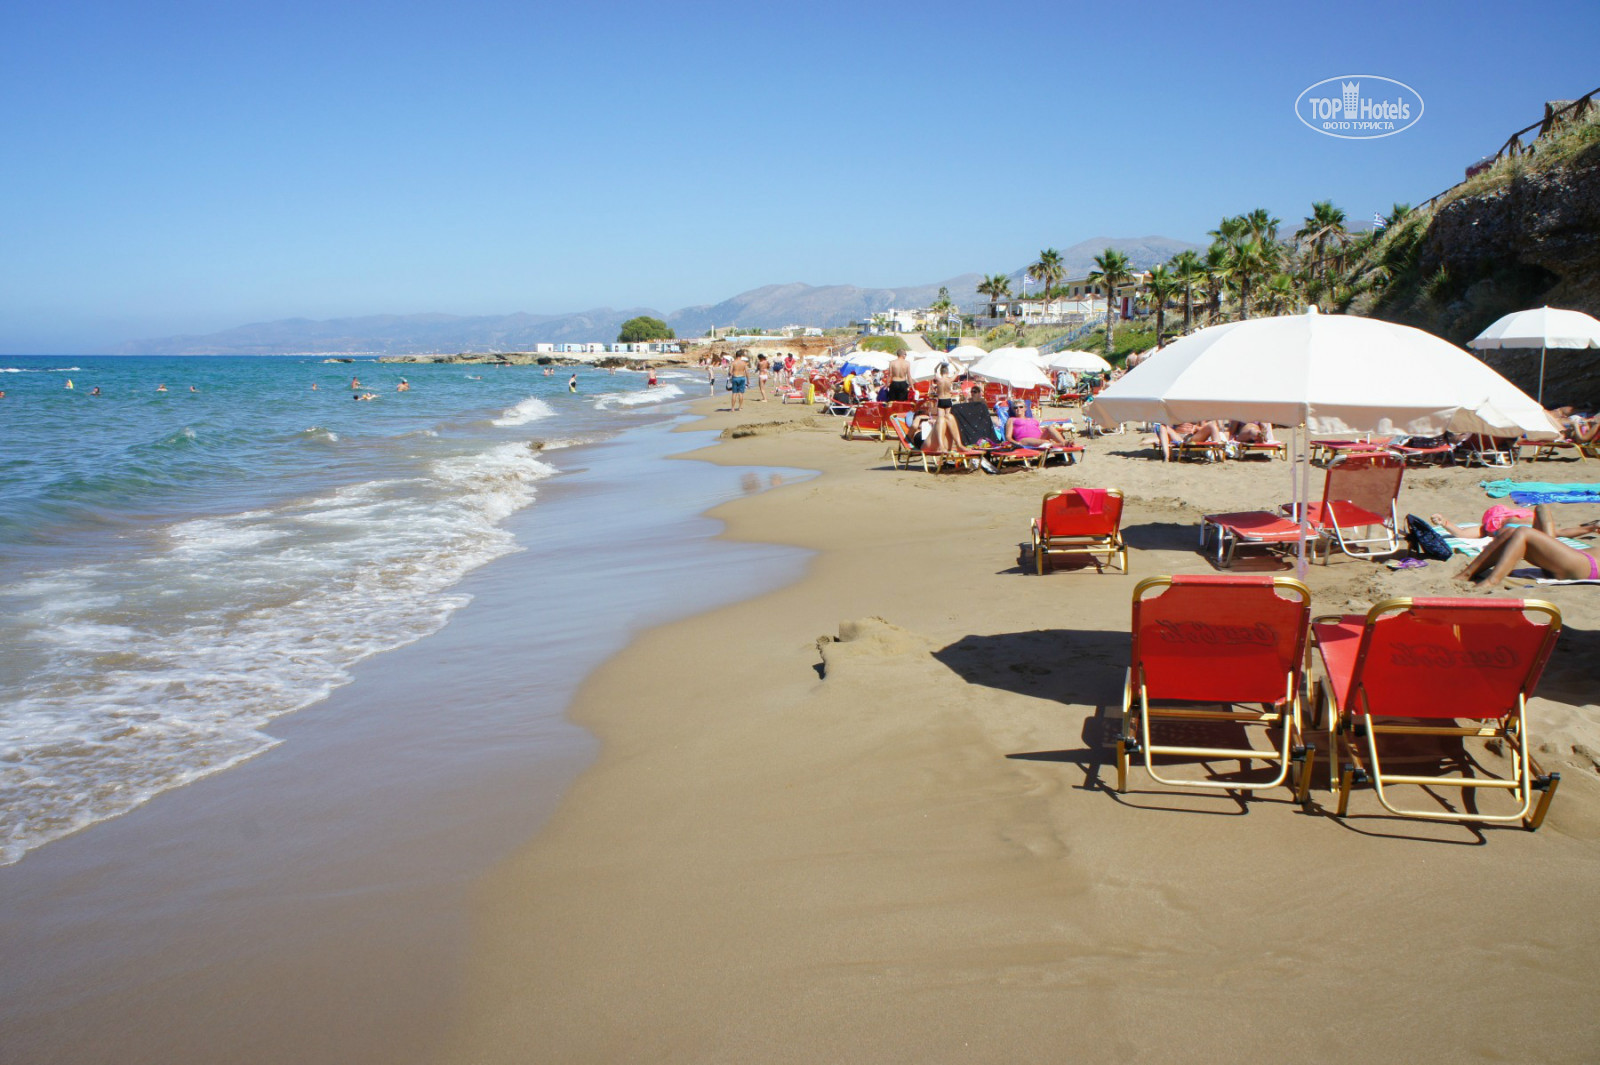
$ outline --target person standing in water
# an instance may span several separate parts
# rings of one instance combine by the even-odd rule
[[[358,390],[362,387],[357,376],[353,376],[351,382],[350,387],[353,391]]]
[[[568,388],[570,393],[576,393],[578,389],[577,385],[578,377],[575,371],[569,379]]]

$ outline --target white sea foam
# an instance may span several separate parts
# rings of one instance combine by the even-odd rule
[[[132,565],[97,565],[38,575],[0,588],[0,651],[7,673],[24,679],[0,692],[0,864],[14,862],[33,847],[139,805],[150,797],[252,757],[279,742],[262,731],[273,718],[316,702],[350,679],[349,668],[371,655],[410,643],[437,630],[469,597],[450,591],[468,572],[516,548],[502,520],[534,500],[537,482],[556,471],[524,442],[432,461],[424,476],[369,482],[283,506],[186,521],[167,528],[163,546]]]
[[[682,395],[682,389],[672,383],[664,383],[641,391],[622,393],[605,393],[596,397],[594,407],[598,410],[606,410],[618,407],[632,407],[663,402]]]
[[[504,411],[501,417],[493,420],[492,425],[503,427],[520,426],[542,418],[553,416],[555,412],[542,398],[531,396]]]

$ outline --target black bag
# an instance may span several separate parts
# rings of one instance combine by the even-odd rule
[[[1449,560],[1452,555],[1451,549],[1430,524],[1417,516],[1408,514],[1406,518],[1407,528],[1406,538],[1411,554],[1416,557],[1441,561]]]

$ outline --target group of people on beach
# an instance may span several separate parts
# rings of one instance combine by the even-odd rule
[[[749,392],[752,365],[749,349],[739,348],[732,355],[702,360],[706,370],[709,393],[714,395],[716,390],[716,372],[720,364],[726,371],[726,389],[730,394],[731,410],[742,410],[745,395]],[[770,357],[763,352],[757,354],[753,364],[758,394],[756,401],[767,402],[767,385],[770,378],[775,378],[776,388],[781,392],[789,387],[796,363],[794,355],[790,353],[782,357]]]

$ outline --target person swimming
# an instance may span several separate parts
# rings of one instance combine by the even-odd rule
[[[164,393],[168,391],[167,386],[163,383],[158,385],[156,391],[159,393]]]

